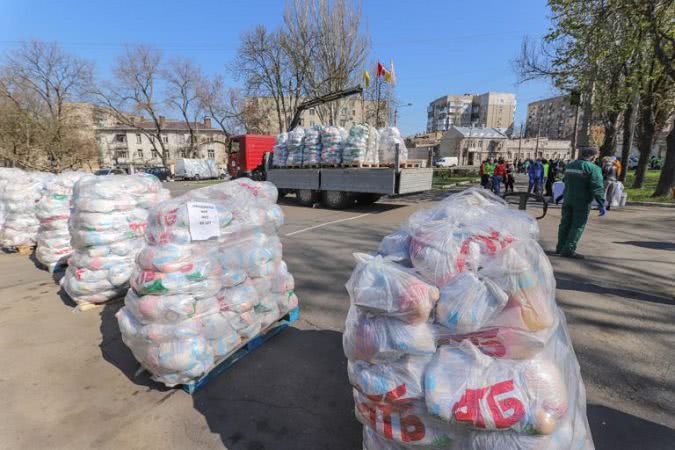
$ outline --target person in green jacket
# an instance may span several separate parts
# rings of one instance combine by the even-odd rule
[[[583,258],[583,256],[576,253],[577,244],[583,233],[589,214],[592,201],[595,199],[599,206],[600,217],[606,214],[603,178],[601,169],[594,162],[598,155],[598,149],[594,147],[589,147],[581,150],[581,157],[567,165],[563,179],[565,186],[561,219],[558,232],[558,240],[555,253],[564,257]]]

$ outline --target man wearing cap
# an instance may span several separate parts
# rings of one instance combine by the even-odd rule
[[[604,216],[606,212],[605,207],[605,198],[602,171],[594,162],[598,155],[598,149],[594,147],[582,148],[580,158],[568,164],[566,168],[563,180],[565,184],[564,197],[564,203],[562,209],[556,249],[556,253],[564,257],[583,258],[583,256],[576,253],[577,244],[583,233],[588,217],[592,201],[595,199],[599,206],[599,215]]]

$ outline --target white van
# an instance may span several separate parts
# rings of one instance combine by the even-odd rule
[[[456,157],[444,157],[438,159],[435,164],[436,167],[453,167],[458,165],[458,158]]]

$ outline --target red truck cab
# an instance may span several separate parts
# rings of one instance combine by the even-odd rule
[[[228,150],[228,173],[235,178],[240,171],[251,172],[263,162],[263,155],[267,152],[273,152],[273,147],[275,143],[275,137],[270,135],[260,135],[246,134],[231,137]]]

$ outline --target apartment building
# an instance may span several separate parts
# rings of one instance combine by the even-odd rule
[[[384,101],[377,102],[369,100],[361,101],[360,97],[354,96],[332,104],[339,108],[335,125],[348,129],[359,123],[369,123],[379,128],[388,125],[391,112],[388,102]],[[257,133],[276,135],[280,130],[275,101],[273,97],[247,97],[248,109],[256,125]],[[302,112],[300,117],[299,126],[306,127],[317,125],[327,125],[321,117],[317,108],[311,108]],[[284,118],[283,122],[288,123],[292,119],[293,113],[289,112]],[[305,100],[300,99],[299,103]]]
[[[441,97],[431,102],[427,110],[427,132],[448,131],[452,126],[463,127],[474,127],[497,128],[508,130],[512,129],[516,105],[515,95],[510,93],[488,92],[483,94],[474,94],[452,95]]]
[[[569,101],[569,96],[558,96],[550,98],[544,99],[534,102],[528,104],[528,112],[526,121],[525,138],[545,137],[551,139],[567,139],[572,140],[574,132],[574,127],[576,107],[571,105]]]
[[[159,166],[163,164],[159,153],[161,149],[160,144],[154,141],[154,124],[141,116],[126,114],[126,119],[122,122],[109,110],[87,103],[69,103],[68,107],[81,125],[82,133],[93,136],[99,153],[97,163],[100,167]],[[225,136],[221,129],[212,127],[211,120],[207,117],[201,122],[192,122],[190,125],[194,132],[194,145],[190,145],[190,132],[186,122],[178,120],[168,120],[164,117],[160,116],[162,142],[168,151],[168,165],[173,166],[177,158],[213,159],[221,166],[225,167],[227,163],[227,152]]]

